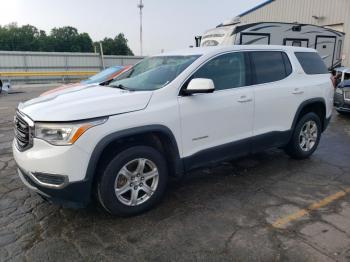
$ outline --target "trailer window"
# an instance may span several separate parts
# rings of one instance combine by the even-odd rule
[[[210,46],[215,46],[219,45],[219,42],[215,40],[207,40],[205,41],[204,41],[202,45],[203,47]]]
[[[284,53],[277,51],[258,51],[254,52],[251,52],[251,59],[253,63],[255,71],[255,79],[254,84],[261,84],[265,83],[278,81],[283,79],[292,73],[292,68],[288,58]]]
[[[317,52],[296,52],[295,54],[305,73],[310,75],[317,74],[327,74],[328,72],[327,68],[324,62]]]
[[[302,42],[299,40],[295,40],[292,42],[292,46],[298,47],[302,47]]]
[[[339,40],[338,43],[337,55],[337,59],[340,60],[341,58],[342,43],[342,40]]]

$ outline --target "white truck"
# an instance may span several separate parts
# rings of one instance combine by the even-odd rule
[[[107,86],[75,87],[46,95],[20,104],[15,117],[15,138],[13,142],[13,154],[18,167],[18,173],[24,184],[46,198],[61,203],[86,205],[94,195],[104,208],[112,214],[124,216],[136,215],[149,209],[160,201],[165,191],[170,176],[179,176],[194,169],[229,159],[276,147],[283,148],[293,158],[304,159],[312,155],[319,143],[322,133],[327,127],[332,113],[334,89],[325,65],[314,49],[277,46],[243,46],[196,48],[163,54],[145,59],[121,75]]]
[[[342,59],[342,51],[344,40],[344,33],[324,27],[314,25],[293,23],[273,22],[264,22],[244,24],[240,23],[238,19],[227,22],[207,31],[200,37],[196,37],[196,45],[201,47],[223,45],[279,45],[303,47],[308,47],[316,49],[321,56],[328,68],[330,70],[341,65]]]

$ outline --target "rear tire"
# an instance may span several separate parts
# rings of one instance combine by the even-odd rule
[[[133,216],[145,212],[153,207],[160,202],[165,192],[168,176],[168,172],[166,162],[163,156],[154,148],[146,146],[134,146],[123,151],[113,158],[107,165],[100,178],[97,188],[98,199],[104,209],[113,215],[124,216]]]
[[[322,131],[321,126],[321,122],[319,116],[312,112],[311,112],[304,115],[298,122],[295,127],[290,141],[286,147],[285,152],[291,157],[297,159],[304,159],[310,157],[314,153],[318,146],[321,136]]]

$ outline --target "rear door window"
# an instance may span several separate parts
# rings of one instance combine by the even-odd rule
[[[250,52],[251,61],[255,72],[254,81],[255,84],[260,84],[278,81],[283,79],[292,73],[292,67],[289,60],[288,56],[284,53],[279,51],[256,51],[254,52]]]
[[[296,52],[295,54],[305,73],[310,75],[319,74],[327,74],[328,72],[327,68],[324,62],[318,53],[314,52]]]

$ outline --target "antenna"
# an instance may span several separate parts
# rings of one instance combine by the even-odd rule
[[[142,57],[143,53],[143,39],[142,24],[142,17],[143,15],[142,10],[144,7],[143,1],[141,0],[140,1],[137,7],[140,9],[140,54]]]

